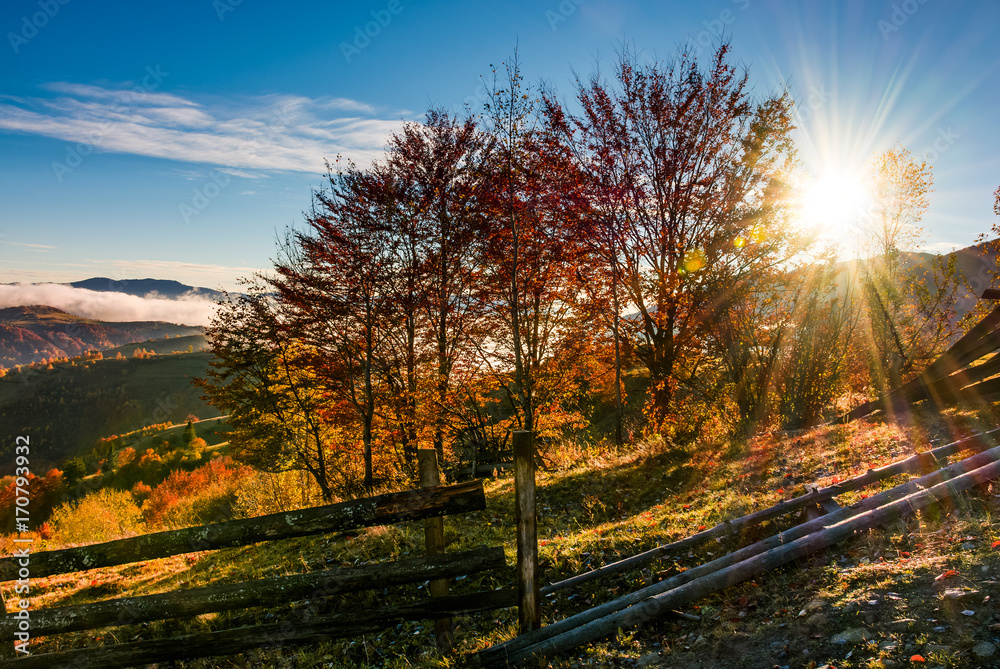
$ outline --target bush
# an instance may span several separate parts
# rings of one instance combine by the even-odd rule
[[[98,543],[139,534],[145,531],[141,512],[130,492],[110,489],[101,489],[88,495],[78,502],[62,504],[53,511],[51,518],[52,533],[57,541],[66,544],[87,544]]]
[[[322,493],[315,481],[306,471],[288,471],[276,473],[253,471],[243,485],[238,488],[233,506],[234,515],[243,518],[254,517],[315,506],[323,504]]]
[[[252,470],[245,466],[233,465],[227,455],[213,460],[194,471],[174,471],[164,481],[154,488],[143,506],[142,514],[149,527],[183,527],[229,519],[232,515],[231,504],[241,483],[249,476]]]

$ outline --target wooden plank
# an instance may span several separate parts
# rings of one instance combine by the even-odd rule
[[[954,373],[961,367],[981,356],[960,363],[977,344],[1000,324],[1000,306],[998,306],[965,334],[950,348],[936,360],[920,375],[876,400],[865,403],[838,418],[833,422],[846,423],[900,401],[907,396],[933,384],[936,380]]]
[[[540,600],[538,577],[538,565],[536,509],[535,472],[533,437],[531,432],[516,430],[513,434],[513,446],[515,461],[515,510],[517,534],[517,559],[519,606],[519,627],[522,634],[539,628],[541,623]]]
[[[1000,460],[994,460],[988,464],[970,471],[949,481],[921,490],[878,508],[859,514],[847,520],[811,533],[796,540],[764,552],[670,590],[657,594],[627,608],[591,621],[513,653],[508,653],[489,664],[482,662],[483,666],[500,666],[499,662],[509,665],[529,663],[536,664],[543,658],[567,651],[578,646],[613,634],[620,628],[628,628],[650,621],[672,610],[764,572],[845,540],[856,532],[872,528],[920,510],[937,501],[946,498],[955,491],[961,491],[994,479],[1000,476]]]
[[[31,572],[33,578],[131,563],[192,552],[247,545],[262,541],[337,532],[434,516],[469,512],[485,509],[485,495],[480,481],[471,481],[462,484],[394,493],[352,501],[247,519],[149,534],[88,546],[36,553],[31,556]],[[15,557],[0,558],[0,582],[16,579],[18,566]]]
[[[1000,427],[934,449],[868,472],[862,476],[847,480],[820,490],[815,490],[739,518],[722,522],[713,527],[688,537],[615,562],[597,569],[582,573],[542,587],[539,593],[543,596],[612,574],[630,570],[677,552],[685,550],[709,540],[733,535],[738,531],[830,499],[846,492],[857,490],[895,475],[920,471],[926,457],[945,458],[971,446],[980,445],[989,437],[1000,434]]]
[[[318,601],[336,595],[490,570],[502,570],[506,567],[503,547],[490,547],[465,552],[416,558],[407,560],[263,579],[255,581],[215,585],[144,596],[121,598],[87,604],[31,610],[31,631],[33,636],[148,622],[163,619],[194,616],[208,613],[262,606],[282,605],[303,599]],[[0,620],[0,638],[13,638],[18,621],[9,616]]]
[[[746,547],[675,575],[665,580],[547,626],[527,635],[520,636],[481,652],[480,657],[484,666],[492,666],[507,659],[521,657],[520,652],[525,648],[642,601],[654,595],[668,591],[767,551],[789,543],[831,525],[843,522],[861,513],[872,510],[948,480],[952,476],[964,474],[1000,459],[1000,446],[974,455],[941,470],[936,471],[865,499],[854,505],[796,526]]]
[[[371,611],[353,611],[310,617],[303,612],[298,620],[189,635],[165,639],[124,643],[91,648],[30,655],[13,660],[0,661],[0,669],[50,669],[54,667],[68,667],[100,669],[117,669],[153,663],[241,653],[255,648],[317,643],[331,639],[357,635],[380,630],[393,623],[404,620],[427,620],[446,614],[457,615],[515,606],[517,601],[516,591],[501,590],[425,601],[415,604]]]
[[[834,513],[842,508],[835,500],[831,499],[827,499],[819,502],[820,507],[827,513]]]
[[[984,290],[981,296],[981,299],[994,300],[1000,299],[1000,289],[990,288]]]
[[[440,485],[440,480],[436,448],[418,449],[418,464],[420,479],[420,487],[425,488],[431,488]],[[443,521],[441,517],[424,519],[425,541],[425,554],[429,556],[434,555],[442,555],[445,551]],[[441,618],[435,620],[435,635],[438,648],[444,652],[450,651],[454,644],[454,638],[451,618]],[[449,593],[448,583],[447,579],[432,579],[429,585],[430,592],[432,597],[447,597]]]

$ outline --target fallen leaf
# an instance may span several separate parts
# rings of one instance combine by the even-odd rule
[[[927,661],[921,656],[922,655],[916,654],[912,656],[911,655],[910,661],[915,662],[923,662]]]
[[[939,581],[958,575],[958,572],[955,570],[948,570],[943,573],[936,577],[935,576],[935,581]]]

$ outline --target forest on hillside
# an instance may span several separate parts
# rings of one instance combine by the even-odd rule
[[[435,108],[391,137],[383,156],[368,167],[337,160],[302,223],[283,236],[272,271],[247,279],[244,294],[228,296],[208,332],[215,360],[203,385],[208,401],[228,416],[233,457],[264,470],[298,469],[309,472],[327,499],[372,490],[377,483],[413,476],[417,447],[433,445],[446,465],[477,451],[504,451],[512,429],[533,430],[540,446],[565,438],[622,443],[646,434],[679,446],[704,437],[745,437],[769,428],[801,428],[881,393],[922,371],[977,314],[958,310],[976,287],[965,286],[954,255],[903,263],[904,252],[918,246],[933,184],[932,168],[900,145],[871,156],[866,168],[871,201],[855,224],[864,232],[859,258],[849,264],[813,230],[796,224],[801,172],[793,139],[795,104],[788,92],[757,95],[724,43],[706,63],[686,53],[668,63],[649,61],[625,50],[611,73],[578,80],[572,102],[561,101],[558,91],[525,83],[516,56],[492,71],[488,104],[459,118]]]

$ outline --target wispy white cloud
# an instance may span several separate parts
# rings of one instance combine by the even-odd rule
[[[112,322],[139,321],[163,321],[187,325],[207,325],[217,308],[212,300],[192,295],[174,299],[158,297],[139,297],[123,293],[94,291],[57,284],[24,284],[0,285],[0,308],[16,306],[49,305],[78,316]]]
[[[290,95],[271,95],[222,100],[216,99],[196,100],[169,93],[61,82],[43,86],[53,96],[28,98],[7,96],[0,97],[0,130],[39,135],[93,146],[102,151],[141,155],[223,167],[243,171],[237,176],[250,176],[247,170],[323,172],[327,161],[341,154],[365,165],[380,154],[389,135],[400,126],[401,120],[376,116],[379,110],[365,103],[341,97],[313,98]]]
[[[40,244],[24,243],[12,242],[0,240],[0,244],[22,247],[31,248],[39,251],[44,252],[55,249],[56,247],[48,245]]]
[[[969,246],[965,244],[953,242],[933,242],[922,245],[918,249],[919,251],[927,253],[940,254],[947,254],[951,252]]]

